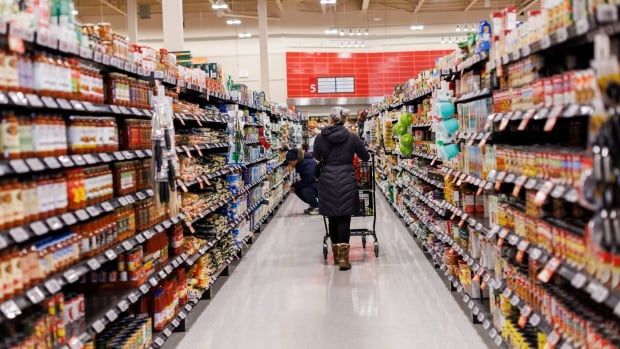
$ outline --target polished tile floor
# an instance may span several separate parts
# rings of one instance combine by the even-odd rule
[[[311,349],[374,349],[485,348],[486,346],[421,251],[408,234],[383,197],[378,194],[378,208],[377,227],[380,243],[380,257],[376,258],[369,247],[363,252],[359,238],[352,238],[352,270],[344,272],[329,264],[324,263],[322,253],[323,222],[320,216],[309,217],[301,213],[305,207],[296,197],[290,197],[211,302],[181,339],[177,348],[258,349]],[[359,225],[360,220],[354,218],[353,226]]]

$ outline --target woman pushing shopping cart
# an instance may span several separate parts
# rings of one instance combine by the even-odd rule
[[[329,223],[325,224],[331,241],[334,258],[334,263],[339,265],[340,270],[347,270],[351,268],[349,257],[351,229],[351,217],[360,213],[360,201],[359,184],[356,178],[356,169],[354,165],[354,156],[357,155],[361,161],[366,162],[372,159],[359,136],[348,131],[344,126],[348,116],[349,110],[334,106],[331,110],[329,117],[329,126],[324,128],[315,140],[314,149],[314,156],[320,162],[317,166],[317,174],[319,186],[319,213],[326,217]],[[374,216],[374,176],[371,175],[371,180],[369,184],[373,214]],[[365,243],[365,235],[373,235],[376,244],[376,237],[373,224],[372,233],[364,234],[365,230],[357,229],[353,231],[354,235],[362,235]],[[324,239],[324,256],[327,257],[327,235]],[[375,248],[375,254],[379,250]]]

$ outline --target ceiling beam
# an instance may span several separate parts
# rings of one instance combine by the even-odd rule
[[[471,0],[469,4],[465,7],[464,11],[468,11],[472,7],[475,5],[478,0]]]
[[[281,13],[284,12],[283,3],[282,5],[282,0],[276,0],[276,3]]]
[[[127,13],[122,10],[108,1],[106,0],[100,0],[101,3],[105,5],[122,15],[127,16]]]
[[[414,9],[413,14],[416,14],[421,8],[425,0],[418,0],[418,1],[415,8]]]
[[[239,14],[227,13],[223,13],[222,16],[225,17],[243,18],[248,19],[258,19],[258,16],[256,15],[249,15]],[[278,17],[267,17],[268,20],[280,20],[280,18]]]
[[[362,4],[361,8],[362,12],[366,12],[368,10],[369,6],[370,0],[362,0]]]

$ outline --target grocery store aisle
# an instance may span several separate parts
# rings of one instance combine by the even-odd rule
[[[276,349],[303,348],[323,349],[404,348],[482,348],[486,347],[445,286],[382,196],[378,195],[378,227],[381,257],[375,258],[370,247],[364,252],[359,238],[352,238],[352,270],[346,272],[340,271],[330,263],[326,265],[323,260],[321,244],[324,231],[322,217],[302,215],[304,204],[295,197],[290,197],[274,218],[206,309],[183,337],[178,348]]]

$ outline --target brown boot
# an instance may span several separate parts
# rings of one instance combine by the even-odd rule
[[[339,253],[338,258],[339,256],[338,262],[340,271],[341,270],[348,270],[352,267],[351,266],[349,259],[349,255],[350,245],[345,243],[341,243],[343,244],[338,244],[339,246]]]
[[[334,265],[337,265],[338,264],[339,256],[339,244],[332,244],[332,249],[333,255]]]

